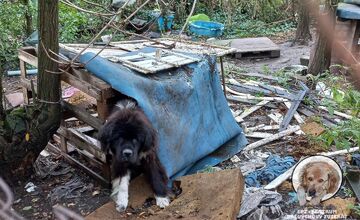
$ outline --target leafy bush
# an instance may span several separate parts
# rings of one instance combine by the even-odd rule
[[[338,149],[349,149],[352,145],[360,146],[360,120],[356,118],[355,119],[343,122],[338,125],[334,127],[328,128],[323,134],[318,137],[318,140],[328,147],[334,144]]]
[[[278,13],[279,10],[272,9],[272,12],[268,12],[270,16],[266,17],[260,16],[252,16],[251,12],[240,7],[233,9],[230,19],[228,12],[220,9],[215,11],[215,13],[208,14],[211,20],[221,23],[226,24],[225,29],[224,35],[231,38],[234,37],[244,37],[267,36],[271,36],[277,33],[281,32],[285,32],[296,28],[296,23],[291,19],[276,23],[267,23],[270,22],[278,21],[281,17],[277,18],[274,14]],[[203,13],[207,13],[202,10],[199,10]],[[288,14],[285,18],[290,17]],[[284,19],[282,16],[282,20]],[[231,19],[231,21],[228,20]]]
[[[24,14],[27,9],[27,7],[17,1],[13,2],[9,1],[2,1],[0,9],[0,25],[1,29],[0,34],[0,65],[5,69],[14,68],[18,62],[17,61],[17,50],[21,45],[22,40],[26,37],[24,30],[25,20]]]
[[[60,42],[67,43],[82,42],[86,42],[94,36],[103,26],[103,22],[101,18],[93,15],[81,12],[73,8],[63,4],[60,4],[59,9],[59,24],[60,28],[59,32],[60,38]],[[74,2],[78,5],[79,3]]]

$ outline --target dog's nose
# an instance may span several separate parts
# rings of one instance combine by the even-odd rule
[[[310,191],[309,189],[309,196],[314,197],[316,193],[315,189],[311,189]]]
[[[133,153],[132,150],[128,149],[124,149],[126,150],[123,150],[123,156],[127,158],[131,157]]]

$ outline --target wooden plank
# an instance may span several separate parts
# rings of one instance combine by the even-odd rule
[[[334,115],[337,115],[344,118],[349,120],[353,119],[353,116],[347,114],[334,110]],[[319,106],[320,109],[328,112],[330,111],[324,106]]]
[[[147,69],[152,73],[154,73],[154,71],[158,71],[168,69],[173,68],[173,66],[168,64],[158,62],[154,60],[142,60],[144,61],[135,62],[131,62],[135,65],[139,67],[141,67]]]
[[[295,111],[294,116],[295,120],[300,124],[303,124],[304,122],[304,120],[303,119],[297,111]],[[291,103],[289,102],[284,102],[285,105],[289,110],[291,106]]]
[[[266,115],[276,123],[279,125],[280,125],[283,119],[283,115],[278,112],[274,112],[270,113],[269,115]]]
[[[35,67],[39,66],[38,65],[38,58],[35,56],[25,51],[21,48],[18,50],[19,55],[18,53],[18,55],[19,59]]]
[[[97,100],[102,100],[102,96],[101,91],[99,88],[97,88],[89,83],[82,80],[74,76],[67,72],[62,70],[61,79],[63,81],[75,87],[85,93],[93,97]]]
[[[159,42],[170,45],[174,44],[175,48],[170,51],[175,52],[173,51],[181,52],[185,52],[201,54],[214,54],[219,57],[229,54],[234,53],[236,50],[233,48],[218,45],[188,41],[179,39],[163,38]],[[154,42],[151,42],[147,40],[141,40],[137,41],[133,41],[115,42],[111,42],[111,45],[125,50],[131,51],[135,51],[149,46],[159,48],[164,48],[164,45],[158,44]]]
[[[265,138],[269,138],[274,135],[270,133],[258,132],[251,132],[249,133],[245,133],[246,138],[247,137],[256,138],[261,138],[261,139]]]
[[[22,60],[20,60],[20,72],[21,74],[20,78],[22,81],[22,90],[24,99],[24,103],[27,105],[31,102],[29,101],[31,94],[30,89],[31,91],[31,84],[30,79],[28,83],[26,82],[25,82],[27,74],[26,69],[26,65],[24,61]]]
[[[110,185],[110,181],[101,176],[95,172],[78,161],[67,154],[58,149],[57,147],[50,143],[48,143],[48,147],[49,147],[54,151],[55,151],[63,156],[67,161],[76,166],[82,169],[89,174],[100,181],[104,186],[109,187]]]
[[[104,120],[105,121],[110,114],[111,112],[111,108],[109,104],[109,103],[98,101],[97,104],[97,111],[100,119]]]
[[[293,126],[295,127],[290,127],[290,128],[286,130],[273,135],[272,136],[258,141],[248,145],[243,149],[243,151],[247,151],[252,150],[256,148],[264,145],[273,141],[281,138],[285,136],[287,136],[299,130],[300,130],[300,126]]]
[[[63,108],[68,111],[69,111],[74,114],[75,117],[93,127],[98,130],[100,129],[103,123],[103,121],[102,120],[92,116],[92,115],[85,110],[77,106],[71,104],[65,101],[63,101],[62,104]]]
[[[304,90],[297,92],[299,93],[295,96],[296,98],[297,99],[293,101],[290,107],[280,125],[280,127],[279,131],[282,131],[286,129],[289,125],[291,120],[296,112],[296,111],[299,106],[305,95],[309,90],[309,89],[304,83],[300,82],[299,82],[303,89]]]
[[[88,72],[84,69],[80,69],[72,68],[70,73],[76,76],[82,80],[97,87],[97,88],[101,90],[103,89],[107,89],[111,88],[111,85],[110,85],[101,79],[92,74]]]
[[[74,75],[80,79],[92,85],[101,91],[102,99],[100,99],[106,101],[107,99],[115,97],[118,93],[118,92],[111,87],[111,85],[99,78],[92,74],[88,72],[84,69],[78,69],[72,68],[70,72],[70,73]]]
[[[185,61],[186,63],[186,59],[185,58],[181,58],[174,56],[168,56],[157,58],[155,57],[155,53],[153,57],[153,55],[142,53],[140,53],[138,54],[144,57],[154,59],[158,62],[165,63],[163,64],[168,64],[174,67],[178,67],[183,64],[180,64]]]
[[[243,119],[252,113],[256,111],[269,102],[268,100],[264,100],[262,101],[248,109],[245,109],[243,113],[239,116],[235,117],[235,120],[238,122],[243,121]]]
[[[134,70],[147,74],[150,73],[155,73],[163,70],[170,69],[177,65],[178,66],[189,64],[195,62],[195,60],[193,59],[186,59],[186,58],[182,56],[183,59],[179,59],[178,55],[172,55],[157,61],[156,62],[155,57],[151,57],[151,55],[145,54],[142,53],[143,56],[139,55],[135,55],[127,57],[113,57],[112,56],[111,61],[124,63],[122,64]],[[144,58],[144,56],[146,56],[146,58],[152,58],[154,59],[142,59],[140,58]],[[174,65],[174,61],[178,62],[178,64]],[[141,60],[135,60],[139,58]],[[148,53],[151,54],[155,54],[153,53]]]
[[[90,138],[83,134],[73,129],[68,129],[64,127],[59,127],[58,132],[59,134],[67,139],[67,141],[71,142],[77,147],[88,152],[100,161],[104,163],[106,163],[106,159],[105,155],[101,150],[97,143],[94,143],[94,141],[90,140]]]

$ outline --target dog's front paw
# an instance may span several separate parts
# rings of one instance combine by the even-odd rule
[[[125,193],[119,192],[117,196],[116,205],[116,209],[118,212],[122,212],[126,210],[128,203],[128,197],[127,193]]]
[[[156,200],[156,205],[160,207],[160,208],[164,208],[168,206],[169,206],[170,202],[170,199],[167,197],[159,197],[155,196]]]

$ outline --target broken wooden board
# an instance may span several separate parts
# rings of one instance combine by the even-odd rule
[[[280,47],[271,41],[269,38],[265,37],[261,37],[259,38],[248,38],[236,39],[232,40],[231,44],[230,45],[231,47],[236,49],[235,57],[239,59],[240,58],[267,58],[265,57],[275,58],[280,56]]]
[[[113,42],[109,43],[116,48],[118,48],[129,51],[136,51],[146,47],[162,48],[165,49],[164,44],[173,47],[172,51],[183,52],[187,53],[215,55],[219,57],[229,54],[235,53],[235,49],[229,47],[212,44],[184,40],[178,39],[165,38],[161,38],[156,40],[162,44],[157,43],[153,41],[144,40],[132,41],[125,41]]]
[[[177,53],[170,51],[166,51],[159,48],[156,52],[148,53],[139,53],[136,55],[117,57],[116,56],[107,58],[111,61],[115,62],[119,62],[128,67],[137,71],[145,74],[154,73],[165,70],[186,65],[191,63],[200,61],[199,59],[184,55],[184,54]]]
[[[193,175],[185,176],[180,179],[181,183],[182,193],[176,199],[171,202],[170,206],[162,210],[154,206],[140,211],[140,214],[127,214],[132,210],[127,211],[121,214],[116,211],[114,202],[110,202],[101,207],[85,218],[87,220],[95,220],[100,219],[104,220],[131,219],[136,219],[143,218],[151,220],[165,220],[182,218],[183,219],[192,219],[196,220],[207,219],[231,220],[235,219],[240,208],[240,204],[244,188],[244,180],[242,175],[240,169],[233,169],[231,170],[226,170],[213,173],[202,173]],[[141,207],[147,198],[152,197],[153,194],[145,180],[135,180],[130,183],[129,197],[130,195],[129,206],[136,208]]]

